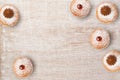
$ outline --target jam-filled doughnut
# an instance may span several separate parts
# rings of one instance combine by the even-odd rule
[[[116,20],[118,16],[118,10],[116,5],[110,2],[103,2],[105,3],[101,3],[98,7],[96,11],[96,15],[98,19],[102,22],[106,23],[110,23]]]
[[[19,77],[22,77],[23,78],[28,76],[32,73],[33,69],[33,65],[30,59],[26,57],[20,57],[16,59],[13,65],[13,70],[15,74]]]
[[[19,19],[19,14],[18,9],[14,6],[9,4],[5,4],[7,5],[3,5],[1,8],[0,13],[0,18],[3,25],[10,26],[15,26],[17,23]]]
[[[109,52],[104,56],[103,61],[103,63],[105,67],[108,71],[114,72],[120,70],[120,52],[116,50],[114,50]]]
[[[91,5],[89,1],[87,0],[73,0],[70,5],[70,9],[73,15],[80,17],[85,17],[89,14],[91,9]]]
[[[90,37],[90,42],[93,47],[97,49],[100,49],[105,48],[109,45],[110,41],[110,36],[108,32],[108,31],[105,30],[101,28],[96,28],[98,29],[95,29],[92,33]]]

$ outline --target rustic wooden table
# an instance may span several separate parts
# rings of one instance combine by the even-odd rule
[[[103,24],[97,20],[95,11],[97,6],[102,2],[105,1],[111,1],[115,3],[118,7],[120,10],[120,6],[119,4],[120,0],[92,0],[90,1],[92,5],[92,10],[89,16],[83,19],[80,19],[72,15],[69,9],[69,7],[71,0],[1,0],[0,5],[7,4],[7,3],[12,4],[13,4],[19,9],[21,17],[18,25],[14,27],[5,27],[1,26],[0,29],[0,43],[1,63],[1,78],[0,80],[120,80],[120,71],[112,73],[105,70],[102,64],[102,59],[105,54],[110,50],[111,50],[115,49],[120,50],[120,19],[118,18],[114,23],[110,24]],[[13,74],[12,67],[14,59],[21,56],[26,56],[31,58],[34,64],[34,71],[32,75],[30,77],[23,79],[18,78]],[[92,47],[91,46],[89,42],[89,37],[91,33],[96,27],[99,27],[104,28],[110,32],[111,34],[111,43],[109,47],[105,49],[101,50],[97,50]]]

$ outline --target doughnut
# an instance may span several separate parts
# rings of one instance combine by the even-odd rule
[[[73,0],[70,5],[70,9],[73,15],[77,16],[81,18],[85,17],[89,14],[91,9],[91,5],[89,1],[87,0]]]
[[[109,23],[113,22],[117,19],[118,15],[118,10],[116,5],[110,2],[104,2],[102,3],[98,6],[98,7],[96,11],[96,15],[99,21],[103,22],[104,23]]]
[[[101,28],[98,28],[94,30],[91,34],[90,38],[90,42],[93,47],[97,49],[102,49],[107,47],[110,43],[110,36],[108,32],[108,31],[105,30]]]
[[[10,4],[5,4],[7,5],[3,5],[0,10],[0,19],[3,25],[8,26],[15,26],[18,22],[19,18],[19,14],[18,9],[14,6]]]
[[[14,62],[13,66],[13,70],[16,75],[17,76],[22,78],[27,77],[33,72],[33,65],[30,59],[26,57],[21,57],[17,58]]]
[[[120,52],[116,50],[113,50],[109,52],[104,56],[103,60],[103,64],[107,70],[112,72],[119,71],[120,69]]]

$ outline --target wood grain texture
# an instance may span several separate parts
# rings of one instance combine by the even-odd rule
[[[69,9],[69,7],[71,0],[1,0],[1,5],[4,4],[8,3],[13,4],[19,9],[21,17],[18,25],[14,27],[1,27],[1,31],[0,32],[2,33],[1,38],[1,80],[118,80],[120,79],[119,72],[112,73],[105,70],[102,64],[102,59],[105,54],[110,50],[111,50],[115,49],[120,50],[120,25],[120,19],[118,18],[114,23],[110,24],[103,24],[96,19],[96,17],[95,10],[99,3],[105,1],[111,1],[117,4],[118,8],[120,9],[119,0],[91,0],[92,8],[92,10],[89,16],[83,19],[80,19],[72,15]],[[12,68],[13,62],[16,58],[22,56],[26,56],[31,58],[34,64],[34,70],[33,74],[29,77],[24,79],[17,78],[13,73]],[[92,47],[89,42],[89,37],[92,31],[98,27],[104,28],[107,30],[111,33],[111,43],[109,47],[105,49],[101,50],[97,50]]]

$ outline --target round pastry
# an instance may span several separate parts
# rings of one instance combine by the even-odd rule
[[[109,33],[105,30],[101,28],[97,28],[99,29],[95,29],[92,33],[90,37],[90,42],[93,47],[97,49],[100,49],[105,48],[109,45],[110,41],[110,37]]]
[[[28,76],[32,73],[33,69],[33,65],[30,59],[26,57],[21,57],[17,59],[16,59],[13,66],[13,70],[15,74],[19,77],[22,77],[23,78]]]
[[[17,23],[19,19],[19,13],[16,7],[12,5],[8,4],[7,4],[3,6],[0,11],[0,19],[3,25],[10,26],[15,26]]]
[[[118,16],[118,10],[115,4],[114,4],[110,2],[105,2],[101,4],[100,4],[97,9],[96,11],[96,15],[98,19],[102,22],[106,23],[110,23],[116,20]]]
[[[70,9],[73,15],[81,17],[85,17],[90,13],[91,7],[90,2],[87,0],[73,0],[70,5]]]
[[[114,51],[111,51],[107,54],[105,55],[103,59],[103,63],[105,67],[108,71],[114,72],[120,70],[120,52],[116,50],[112,50]]]

